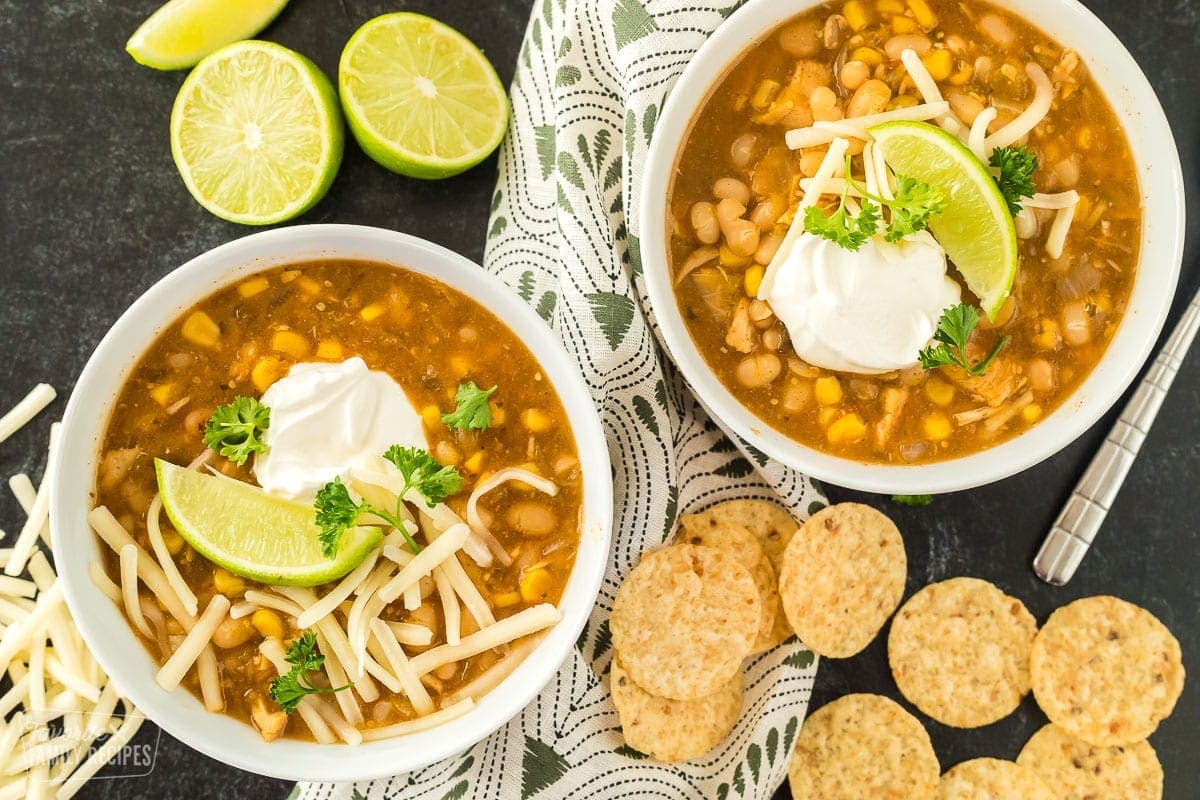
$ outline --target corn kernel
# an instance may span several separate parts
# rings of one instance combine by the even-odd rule
[[[941,441],[947,439],[953,432],[953,425],[947,417],[939,412],[935,412],[928,415],[923,422],[923,428],[926,436],[933,441]]]
[[[464,469],[473,474],[477,474],[482,470],[484,459],[484,452],[478,451],[463,462]]]
[[[186,318],[181,329],[182,336],[187,340],[198,345],[212,348],[218,346],[221,334],[219,326],[204,311],[195,311]]]
[[[522,599],[518,592],[506,592],[500,594],[494,595],[492,599],[496,607],[503,608],[511,607],[520,603]]]
[[[860,46],[853,51],[849,60],[855,60],[863,62],[872,67],[880,65],[883,61],[883,57],[880,51],[870,47]]]
[[[173,531],[165,529],[162,533],[163,542],[168,552],[173,556],[177,556],[183,549],[184,545],[184,541],[180,535]]]
[[[338,360],[342,358],[344,354],[344,350],[341,344],[335,340],[326,339],[318,343],[316,351],[317,358],[328,360]]]
[[[1039,332],[1033,337],[1035,344],[1040,348],[1044,350],[1055,350],[1059,347],[1061,340],[1057,323],[1054,320],[1048,319],[1041,320]]]
[[[728,268],[738,269],[743,268],[750,264],[752,260],[752,254],[743,256],[736,253],[724,243],[719,247],[719,260],[721,265]]]
[[[384,305],[377,303],[373,303],[362,308],[359,313],[361,318],[366,322],[370,322],[381,316],[386,310]]]
[[[824,376],[816,379],[814,390],[816,398],[821,405],[834,405],[841,402],[843,396],[843,392],[840,382],[836,376]]]
[[[525,572],[521,577],[519,584],[521,598],[528,603],[538,602],[545,599],[552,587],[552,578],[547,570],[539,567]]]
[[[1095,297],[1094,304],[1097,310],[1101,313],[1107,313],[1111,311],[1113,306],[1111,296],[1107,291],[1098,293]]]
[[[540,433],[549,430],[553,423],[552,419],[548,414],[537,408],[530,408],[522,412],[521,417],[521,421],[525,428],[535,433]]]
[[[493,427],[503,425],[506,420],[506,412],[503,405],[494,400],[489,400],[489,407],[491,412],[492,424]]]
[[[943,49],[932,49],[921,60],[935,81],[944,81],[950,76],[953,70],[953,57],[949,50]]]
[[[251,372],[251,381],[260,394],[264,392],[274,383],[286,374],[287,367],[280,359],[274,356],[264,356],[258,360]]]
[[[919,25],[911,18],[906,16],[898,15],[891,18],[891,24],[893,32],[897,34],[911,33],[919,30]]]
[[[280,274],[280,279],[282,283],[287,284],[292,282],[302,274],[300,270],[295,269],[293,270],[288,270]]]
[[[272,349],[282,353],[296,360],[300,360],[308,355],[310,348],[310,343],[304,336],[291,330],[278,330],[272,335]]]
[[[890,100],[887,106],[887,110],[895,110],[901,108],[915,107],[919,101],[914,95],[904,94],[895,97]]]
[[[1022,418],[1028,423],[1032,423],[1036,421],[1041,417],[1043,409],[1039,404],[1031,404],[1022,409]]]
[[[421,410],[421,416],[425,426],[431,429],[438,429],[442,424],[441,419],[442,413],[440,409],[435,405],[430,404],[425,406]]]
[[[284,632],[283,622],[277,613],[272,610],[264,608],[258,608],[251,616],[251,625],[265,638],[273,637],[282,639]]]
[[[750,103],[752,107],[758,110],[763,110],[768,107],[782,86],[779,82],[769,79],[764,79],[757,86],[751,98]]]
[[[936,15],[926,0],[907,0],[908,7],[912,10],[914,16],[919,24],[926,29],[930,29],[936,26],[938,21]]]
[[[839,418],[828,427],[826,433],[828,442],[832,444],[848,444],[860,441],[866,434],[866,425],[862,418],[856,413],[851,413]]]
[[[756,297],[765,271],[765,269],[762,265],[756,264],[749,267],[744,274],[744,287],[746,295],[750,297]]]
[[[245,584],[243,579],[221,568],[214,569],[213,581],[216,591],[227,596],[234,596],[239,595],[245,590]]]
[[[149,393],[152,399],[160,405],[165,407],[170,403],[175,391],[175,383],[164,383],[157,385],[150,389]]]
[[[868,11],[862,2],[858,0],[851,0],[843,5],[842,13],[853,30],[858,31],[865,27],[869,21]]]
[[[269,287],[269,283],[267,279],[260,276],[249,279],[238,285],[237,290],[240,296],[244,298],[250,298],[260,293]]]
[[[903,0],[876,0],[876,9],[879,13],[887,15],[904,14],[905,6]]]
[[[926,395],[936,405],[944,407],[949,405],[953,400],[955,392],[954,388],[951,384],[936,378],[931,378],[925,382],[924,390]]]
[[[296,284],[302,293],[311,296],[315,296],[321,292],[321,284],[311,278],[303,276],[296,280]]]
[[[448,359],[451,370],[456,378],[461,378],[466,376],[471,370],[472,366],[470,361],[467,357],[460,354],[454,354]]]
[[[820,410],[818,417],[819,423],[824,427],[828,427],[832,421],[836,418],[839,412],[837,408],[832,406],[826,406]]]

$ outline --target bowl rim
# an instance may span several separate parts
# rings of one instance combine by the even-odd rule
[[[674,172],[676,156],[696,112],[711,90],[715,75],[723,75],[735,59],[787,19],[822,4],[823,0],[749,0],[710,36],[668,90],[648,152],[643,177],[638,215],[642,263],[656,328],[666,348],[701,403],[716,421],[773,459],[813,477],[843,487],[877,493],[936,494],[981,486],[1020,472],[1052,456],[1078,438],[1110,409],[1134,380],[1158,340],[1178,283],[1184,244],[1184,186],[1178,153],[1167,118],[1150,84],[1128,50],[1104,23],[1076,0],[1007,0],[1004,8],[1080,54],[1121,121],[1135,161],[1142,196],[1143,220],[1139,265],[1126,315],[1103,356],[1082,384],[1050,414],[1029,430],[985,450],[946,460],[898,466],[838,457],[792,440],[745,407],[715,376],[693,341],[677,305],[667,266],[666,199]]]
[[[163,277],[136,299],[106,333],[88,361],[73,390],[62,423],[58,467],[50,478],[53,548],[69,611],[97,661],[124,695],[161,728],[194,749],[227,764],[264,775],[293,780],[344,782],[384,777],[424,767],[467,750],[518,715],[549,682],[568,657],[594,605],[607,566],[612,534],[612,482],[606,438],[587,384],[557,336],[549,335],[546,323],[505,284],[467,258],[448,249],[407,234],[368,226],[324,224],[286,227],[248,235],[202,253]],[[325,258],[372,260],[426,274],[466,294],[500,319],[525,343],[547,374],[571,420],[585,477],[578,555],[559,605],[564,617],[514,671],[464,715],[428,730],[354,747],[285,739],[264,743],[250,725],[223,714],[209,713],[189,691],[164,692],[152,679],[159,666],[134,635],[121,610],[92,584],[87,569],[102,547],[85,520],[90,509],[100,440],[116,395],[131,370],[162,329],[199,300],[249,274],[282,265]]]

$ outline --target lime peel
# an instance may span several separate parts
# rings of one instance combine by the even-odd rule
[[[156,457],[155,470],[164,509],[177,532],[203,557],[232,573],[268,585],[309,587],[324,584],[344,576],[360,564],[379,543],[384,533],[377,527],[354,527],[342,536],[335,559],[324,557],[313,507],[267,494],[254,485],[182,467]]]
[[[1018,266],[1017,238],[1014,223],[1003,196],[987,167],[957,138],[940,128],[923,122],[895,121],[872,126],[869,131],[881,148],[886,162],[895,172],[944,189],[947,197],[942,213],[930,219],[928,227],[980,302],[989,319],[994,321],[1010,293]]]

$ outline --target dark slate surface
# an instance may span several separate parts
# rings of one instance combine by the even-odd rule
[[[171,163],[167,134],[169,108],[183,75],[157,73],[136,66],[123,52],[124,41],[158,0],[59,0],[53,3],[0,0],[0,384],[0,408],[7,408],[36,380],[50,381],[65,396],[97,341],[125,307],[153,282],[186,259],[249,231],[206,215],[186,194]],[[988,578],[1025,601],[1039,618],[1074,598],[1096,593],[1114,593],[1150,608],[1179,636],[1193,677],[1175,713],[1152,739],[1166,768],[1166,798],[1182,800],[1200,796],[1195,754],[1200,744],[1200,618],[1200,584],[1192,579],[1200,561],[1200,507],[1195,498],[1200,467],[1200,357],[1189,359],[1097,545],[1069,589],[1054,589],[1039,583],[1027,566],[1037,545],[1114,415],[1048,463],[991,487],[940,498],[931,509],[905,509],[886,500],[830,489],[833,499],[863,499],[890,512],[905,532],[910,561],[909,592],[933,581],[964,574]],[[329,195],[303,222],[355,222],[406,230],[480,259],[495,161],[447,182],[425,183],[400,178],[375,167],[350,142],[340,176]],[[358,24],[377,14],[403,7],[434,14],[463,31],[490,54],[506,83],[511,76],[531,0],[422,0],[394,3],[360,0],[295,0],[265,36],[302,51],[333,75],[341,46]],[[1196,197],[1200,78],[1194,67],[1200,51],[1200,4],[1194,0],[1084,0],[1123,38],[1161,95],[1180,145],[1190,201]],[[230,769],[163,735],[156,768],[150,777],[93,782],[78,795],[83,798],[284,797],[289,784]],[[943,765],[985,755],[1013,758],[1043,718],[1030,699],[1012,718],[966,733],[925,720]],[[889,677],[882,639],[855,660],[822,663],[813,700],[814,708],[846,692],[876,691],[901,699]],[[41,470],[45,418],[1,448],[0,475]],[[1200,283],[1197,261],[1200,224],[1192,218],[1176,315]],[[0,517],[11,531],[22,517],[7,491],[0,493]],[[140,737],[151,742],[158,734],[148,725]]]

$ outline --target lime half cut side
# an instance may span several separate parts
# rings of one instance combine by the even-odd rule
[[[335,559],[326,558],[322,553],[314,507],[271,496],[253,485],[181,467],[160,459],[155,459],[156,475],[164,509],[178,533],[202,556],[232,573],[269,585],[298,586],[317,586],[340,578],[362,562],[382,538],[382,531],[375,527],[358,527],[350,529],[343,535]]]
[[[362,25],[345,45],[339,64],[339,89],[345,115],[352,133],[367,155],[390,170],[413,178],[438,179],[458,174],[483,161],[499,145],[508,124],[508,96],[491,63],[473,43],[451,27],[418,13],[400,12],[379,16]]]
[[[126,50],[139,64],[160,70],[177,70],[192,67],[209,54],[226,45],[255,36],[272,22],[287,4],[288,0],[170,0],[144,21],[127,42]]]
[[[958,270],[990,319],[995,319],[1011,290],[1018,266],[1017,238],[1014,223],[999,188],[985,165],[955,137],[938,127],[922,122],[898,121],[873,126],[870,131],[882,149],[885,160],[894,172],[942,188],[948,196],[944,211],[930,219],[929,228]]]
[[[205,208],[220,218],[247,225],[275,224],[296,217],[316,204],[330,187],[342,160],[344,136],[338,104],[332,85],[316,65],[296,52],[269,42],[250,40],[230,45],[205,58],[183,82],[172,111],[170,131],[173,158],[190,193]]]

